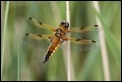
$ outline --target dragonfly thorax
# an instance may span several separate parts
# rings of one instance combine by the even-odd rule
[[[61,33],[62,31],[62,29],[56,29],[57,34],[58,33]]]
[[[55,35],[56,37],[61,38],[62,38],[62,34],[61,33],[57,33],[56,31]]]

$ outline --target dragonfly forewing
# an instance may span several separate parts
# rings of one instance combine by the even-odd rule
[[[50,31],[55,32],[56,30],[54,26],[49,25],[42,22],[40,22],[36,20],[33,18],[29,17],[28,19],[27,17],[27,22],[30,26],[34,26],[40,28],[46,29]]]

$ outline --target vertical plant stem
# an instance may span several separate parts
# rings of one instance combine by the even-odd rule
[[[53,14],[56,24],[58,24],[61,20],[61,12],[57,3],[57,1],[52,1],[54,2],[50,1],[51,8],[53,12]]]
[[[2,51],[1,64],[1,80],[2,78],[3,73],[2,75],[3,71],[3,62],[4,64],[3,60],[4,62],[5,49],[5,45],[6,39],[5,41],[6,36],[6,32],[7,24],[8,15],[9,7],[9,1],[7,1],[6,4],[5,14],[4,21],[3,31],[2,44]]]
[[[66,49],[67,47],[67,58],[66,56],[67,60],[67,80],[70,81],[71,81],[71,62],[70,49],[70,40],[67,44]],[[69,5],[69,1],[66,1],[66,21],[69,22],[69,30],[70,28],[70,14]],[[67,36],[70,37],[70,34]]]
[[[19,60],[19,50],[20,46],[19,45],[19,40],[18,42],[18,46],[17,44],[18,50],[18,56],[17,61],[18,59],[17,65],[17,69],[18,67],[17,72],[17,81],[21,80],[19,78],[19,72],[20,74],[19,69],[19,63],[20,65]]]
[[[100,50],[101,48],[101,53],[103,66],[104,76],[105,81],[110,81],[110,73],[108,59],[107,54],[106,45],[104,37],[104,30],[102,30],[99,34],[100,48],[101,46]],[[93,1],[94,8],[98,11],[99,14],[100,12],[98,1]],[[102,25],[98,17],[96,17],[97,22],[101,27]]]

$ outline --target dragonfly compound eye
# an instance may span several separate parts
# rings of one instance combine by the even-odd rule
[[[61,23],[61,27],[63,24],[65,28],[68,28],[69,27],[69,23],[65,21],[64,21],[62,22]]]

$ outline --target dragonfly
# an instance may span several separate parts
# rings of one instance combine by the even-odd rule
[[[52,56],[52,55],[63,42],[66,41],[66,42],[70,40],[71,42],[77,45],[79,45],[83,47],[84,48],[86,47],[84,46],[89,47],[90,45],[94,45],[96,42],[97,41],[85,38],[78,38],[68,37],[67,34],[72,32],[85,34],[86,33],[93,31],[98,31],[100,30],[99,25],[94,25],[86,27],[81,27],[73,28],[69,29],[69,23],[66,21],[61,22],[57,28],[51,25],[49,25],[45,23],[38,21],[33,18],[29,17],[28,19],[27,17],[27,21],[34,25],[36,26],[34,27],[37,27],[41,29],[45,29],[50,31],[54,33],[52,34],[43,35],[39,34],[28,33],[24,34],[28,37],[31,37],[33,39],[40,40],[45,39],[49,39],[51,43],[52,44],[50,44],[45,56],[44,55],[43,63],[47,62]]]

